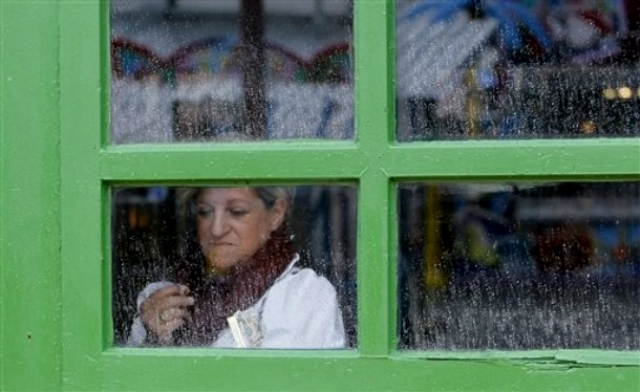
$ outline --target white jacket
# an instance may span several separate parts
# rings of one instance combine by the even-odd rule
[[[335,289],[327,279],[319,276],[311,269],[294,267],[299,258],[297,254],[287,268],[259,300],[251,307],[235,314],[241,319],[255,320],[252,336],[244,340],[236,322],[230,319],[231,327],[227,326],[210,346],[220,348],[253,347],[287,349],[331,349],[344,348],[346,343],[343,323]],[[140,317],[135,317],[127,342],[129,346],[143,346],[146,336],[146,331]],[[149,284],[140,293],[137,300],[138,312],[142,303],[155,291],[173,283],[163,281]],[[256,333],[259,337],[255,338]]]

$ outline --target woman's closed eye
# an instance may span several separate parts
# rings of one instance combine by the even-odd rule
[[[232,217],[236,218],[240,218],[246,216],[248,213],[248,211],[244,209],[231,209],[229,212]]]
[[[203,207],[198,207],[196,211],[196,214],[201,218],[205,218],[212,217],[214,213],[214,209],[213,208]]]

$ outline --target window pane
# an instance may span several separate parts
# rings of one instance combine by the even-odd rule
[[[305,0],[290,2],[275,0],[254,1],[250,0],[204,1],[195,0],[165,1],[146,0],[135,1],[113,0],[111,4],[111,142],[116,143],[150,143],[193,141],[240,141],[303,138],[350,139],[354,137],[352,48],[352,0]]]
[[[397,0],[397,139],[403,141],[428,140],[542,138],[575,138],[629,136],[640,134],[638,123],[640,116],[640,78],[635,71],[638,55],[636,36],[640,33],[640,15],[631,3],[615,0],[589,1],[474,1]]]
[[[399,272],[399,334],[400,348],[428,350],[582,348],[640,350],[640,182],[617,183],[492,184],[404,184],[399,187]]]
[[[356,292],[355,267],[356,231],[356,188],[351,186],[319,186],[232,188],[213,187],[181,188],[157,186],[144,188],[116,187],[112,189],[112,270],[114,339],[115,345],[138,346],[192,346],[272,348],[343,348],[356,346]]]

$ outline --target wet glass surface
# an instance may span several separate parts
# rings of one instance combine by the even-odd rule
[[[283,269],[297,253],[301,257],[295,266],[301,268],[309,268],[328,280],[337,292],[337,309],[343,320],[346,347],[356,347],[356,188],[351,186],[331,186],[315,185],[278,188],[239,188],[250,192],[267,189],[267,194],[278,194],[278,189],[285,189],[289,198],[293,194],[282,225],[267,235],[269,239],[251,256],[242,260],[236,269],[219,268],[219,261],[212,270],[208,264],[215,258],[202,244],[200,224],[221,211],[225,211],[226,226],[222,223],[224,233],[216,234],[217,227],[208,227],[201,233],[213,233],[209,239],[244,244],[254,228],[262,224],[264,219],[243,228],[239,225],[254,214],[239,215],[244,205],[213,204],[218,210],[201,200],[202,193],[214,189],[211,194],[230,188],[181,188],[158,186],[140,188],[116,187],[112,188],[111,236],[112,268],[112,310],[114,326],[114,345],[152,346],[160,343],[149,339],[135,342],[134,318],[140,316],[136,302],[141,291],[151,283],[167,281],[187,285],[197,300],[196,306],[187,306],[192,318],[197,311],[199,294],[208,287],[222,287],[231,283],[232,300],[222,295],[219,301],[228,304],[227,308],[210,310],[211,314],[219,314],[223,321],[236,311],[248,308],[267,309],[258,304],[263,295],[272,303],[271,309],[278,301],[264,293]],[[161,345],[208,346],[223,332],[210,331],[197,339],[180,341],[182,330],[174,333],[174,341]],[[314,280],[288,295],[287,304],[283,309],[294,306],[298,298],[305,298],[305,288],[318,287],[318,281]],[[318,294],[305,309],[319,309],[314,304],[323,304],[330,297]],[[281,344],[290,348],[311,348],[301,339],[299,345],[288,341]],[[272,321],[258,317],[267,328],[273,328]],[[316,325],[324,330],[331,330],[332,325]],[[263,271],[266,265],[274,264],[274,269]],[[286,320],[289,316],[283,311],[282,320]],[[294,317],[293,323],[305,322]],[[262,329],[268,342],[270,335]],[[328,283],[319,286],[325,289]]]
[[[502,0],[461,0],[443,1],[421,0],[397,0],[396,4],[397,48],[397,138],[401,141],[434,140],[562,138],[639,136],[640,102],[640,79],[636,72],[639,56],[637,37],[640,33],[640,12],[628,3],[615,0],[592,1]]]
[[[602,183],[580,183],[543,184],[402,184],[399,188],[399,336],[400,348],[422,350],[463,350],[488,349],[511,350],[534,349],[601,349],[640,350],[640,182]]]
[[[140,0],[136,1],[115,0],[110,2],[111,74],[111,142],[115,144],[181,142],[267,140],[280,139],[350,139],[354,137],[352,43],[352,0],[305,0],[290,2],[275,0],[254,1],[242,0],[206,1],[191,0],[171,1]]]

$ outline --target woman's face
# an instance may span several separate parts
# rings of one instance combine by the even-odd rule
[[[198,237],[201,248],[206,260],[208,272],[224,273],[230,268],[252,256],[269,238],[272,232],[283,223],[288,203],[283,199],[278,199],[270,210],[263,203],[252,188],[207,188],[201,192],[196,200],[197,208],[197,221]]]

